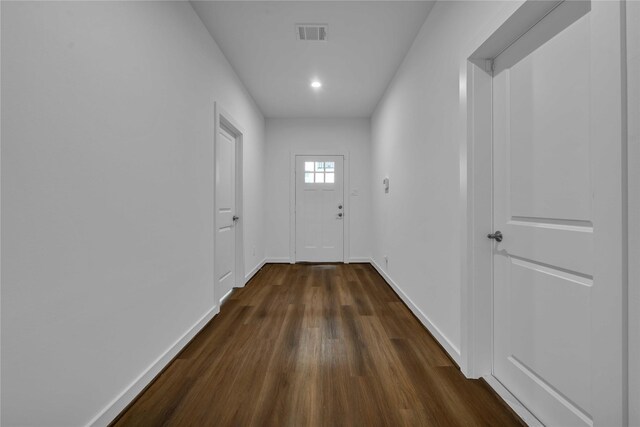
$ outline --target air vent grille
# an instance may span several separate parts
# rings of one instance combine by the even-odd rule
[[[327,24],[296,24],[296,31],[297,39],[303,41],[327,41]]]

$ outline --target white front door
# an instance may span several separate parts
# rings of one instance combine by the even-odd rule
[[[216,139],[216,174],[215,181],[216,185],[215,192],[216,219],[215,254],[215,275],[216,279],[215,290],[215,298],[219,301],[231,291],[235,284],[236,246],[236,222],[234,218],[236,214],[236,173],[235,169],[236,161],[236,140],[234,136],[220,125]]]
[[[343,156],[296,156],[296,207],[295,211],[296,227],[296,261],[309,262],[343,262],[344,209],[343,190]]]
[[[621,53],[616,32],[620,34],[618,5],[612,2],[593,2],[590,11],[547,41],[544,33],[574,7],[581,7],[575,2],[565,2],[495,59],[493,84],[494,168],[494,231],[501,231],[504,240],[494,245],[494,376],[546,426],[622,425],[623,421],[623,349],[621,255],[621,149],[619,105],[606,106],[610,94],[620,94],[620,81],[606,76],[607,60],[600,56],[600,51]]]

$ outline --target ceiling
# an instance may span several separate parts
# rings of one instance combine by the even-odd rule
[[[366,117],[370,116],[425,20],[434,2],[426,1],[191,1],[194,8],[266,117]],[[297,41],[295,23],[328,24],[327,42]],[[314,91],[309,85],[314,78],[320,80],[324,87]]]

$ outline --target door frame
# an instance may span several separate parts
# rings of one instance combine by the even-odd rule
[[[290,264],[296,264],[296,156],[343,156],[343,204],[344,208],[343,233],[343,263],[349,264],[350,238],[350,195],[347,190],[350,188],[349,179],[349,151],[337,149],[325,150],[311,149],[291,150],[290,153],[289,207],[289,229],[290,233],[289,246],[289,259]]]
[[[461,163],[461,195],[462,205],[461,226],[462,232],[461,297],[461,368],[467,377],[476,378],[491,375],[493,360],[493,266],[492,243],[485,235],[493,230],[493,134],[492,111],[493,59],[563,2],[544,2],[529,0],[520,3],[515,3],[516,7],[505,9],[500,17],[480,39],[481,43],[474,46],[463,66],[460,79],[461,112],[465,126],[460,139]]]
[[[629,425],[640,425],[640,409],[637,404],[640,399],[640,365],[638,361],[640,357],[640,266],[637,261],[640,257],[640,122],[636,119],[640,113],[640,2],[628,2],[626,6],[627,56],[627,112],[628,150],[627,155],[628,163],[628,215],[629,247],[628,258],[629,275],[628,279],[629,291],[628,307],[629,329],[629,361],[636,361],[634,366],[629,366]]]
[[[214,238],[213,245],[214,277],[215,279],[216,253],[215,237],[217,228],[216,183],[216,165],[219,131],[222,127],[228,132],[235,137],[235,197],[236,213],[240,218],[235,225],[235,256],[234,287],[241,287],[245,285],[244,262],[244,236],[243,195],[243,140],[245,132],[236,120],[221,106],[219,102],[214,102],[214,110],[215,122],[214,131],[213,184],[213,216]],[[214,294],[214,299],[221,305],[230,294],[230,292],[225,295],[218,296]]]
[[[507,389],[500,390],[501,385],[493,376],[493,266],[492,243],[485,235],[493,230],[492,100],[493,60],[516,40],[529,31],[548,14],[564,2],[568,6],[552,20],[551,37],[590,11],[602,7],[596,2],[587,1],[543,2],[528,0],[506,9],[478,39],[483,43],[471,47],[469,56],[460,69],[460,114],[462,126],[460,137],[460,164],[461,236],[461,369],[468,378],[484,377],[519,414],[533,423],[537,421],[524,407],[516,408]],[[601,39],[593,38],[592,70],[619,84],[622,93],[599,94],[605,99],[600,106],[591,103],[596,114],[606,108],[618,107],[622,124],[609,119],[599,124],[609,130],[620,130],[620,145],[612,145],[612,153],[597,152],[593,154],[610,166],[623,159],[627,149],[626,129],[624,129],[626,83],[621,58],[624,53],[624,32],[600,34]],[[620,211],[621,223],[614,228],[613,238],[620,239],[619,257],[622,271],[615,272],[615,266],[605,266],[606,278],[614,278],[614,282],[620,285],[619,293],[621,317],[608,324],[620,330],[624,358],[612,381],[621,381],[624,387],[618,392],[614,391],[603,400],[623,402],[622,418],[628,417],[628,410],[625,384],[628,371],[625,349],[628,338],[625,300],[628,290],[626,271],[628,225],[626,216],[627,204],[626,166],[621,163],[621,193],[613,196],[612,208]],[[606,25],[616,21],[622,26],[625,18],[625,0],[606,3],[615,10],[599,11],[599,15],[593,15],[597,25]],[[606,412],[606,403],[594,402],[594,413]],[[620,51],[609,50],[607,43],[620,44]],[[598,222],[598,212],[594,211],[594,222]]]

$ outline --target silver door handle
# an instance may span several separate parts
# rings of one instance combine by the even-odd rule
[[[236,222],[240,219],[239,216],[234,215],[232,218],[233,221]]]
[[[337,214],[338,218],[342,218],[343,217],[343,213],[339,213]]]
[[[493,239],[497,241],[497,242],[501,242],[503,239],[503,234],[499,231],[495,231],[497,232],[489,234],[486,236],[490,239]]]

